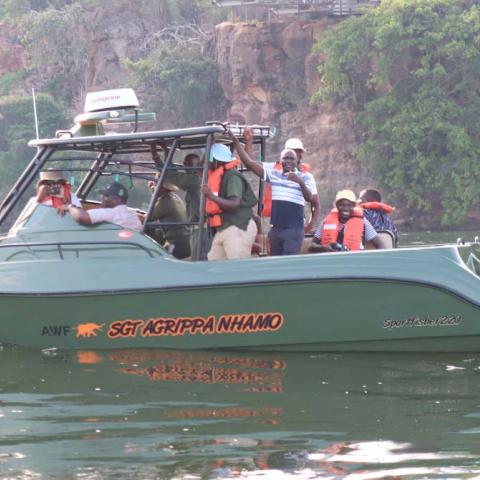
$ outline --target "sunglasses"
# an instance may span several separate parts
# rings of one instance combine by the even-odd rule
[[[282,157],[282,160],[295,160],[297,159],[293,156],[286,156]]]

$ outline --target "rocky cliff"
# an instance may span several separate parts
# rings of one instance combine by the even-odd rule
[[[356,190],[372,185],[369,179],[367,167],[357,161],[356,152],[357,140],[354,132],[351,112],[330,104],[310,105],[310,97],[318,86],[319,79],[316,68],[320,59],[310,53],[314,40],[333,24],[333,20],[326,19],[307,22],[289,21],[266,23],[221,23],[214,28],[211,51],[218,66],[220,83],[230,107],[224,118],[241,114],[249,124],[269,124],[277,128],[277,135],[270,144],[268,161],[276,159],[287,137],[298,137],[303,140],[307,150],[304,161],[310,164],[317,181],[323,210],[329,209],[334,192],[338,189],[347,187]],[[161,26],[161,20],[125,10],[114,12],[107,8],[84,11],[87,21],[82,22],[82,37],[87,43],[86,49],[87,55],[83,76],[79,78],[77,101],[73,108],[78,111],[85,91],[120,87],[128,84],[128,72],[122,63],[125,58],[139,59],[145,51],[145,41]],[[15,31],[5,25],[0,25],[0,75],[24,69],[28,64],[26,52],[22,48]],[[20,90],[28,94],[35,79],[29,78],[25,85],[15,85],[16,94]]]
[[[320,59],[311,54],[312,44],[334,21],[327,19],[309,22],[255,23],[223,23],[217,26],[215,32],[215,54],[220,74],[220,82],[224,92],[231,105],[230,114],[242,113],[248,123],[269,124],[277,128],[276,139],[271,143],[270,160],[275,159],[283,147],[284,141],[290,137],[298,137],[302,139],[307,150],[304,161],[309,164],[316,178],[324,209],[329,208],[333,194],[337,189],[349,187],[357,191],[371,185],[367,168],[358,162],[356,156],[357,140],[354,132],[351,113],[331,104],[310,105],[310,97],[319,85],[317,66]]]

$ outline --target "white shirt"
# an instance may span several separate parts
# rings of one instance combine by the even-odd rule
[[[272,200],[276,200],[289,202],[304,206],[305,204],[305,200],[300,185],[294,181],[288,180],[287,176],[283,174],[283,171],[280,171],[275,168],[275,163],[263,163],[265,177],[270,182],[272,189]],[[317,194],[316,184],[313,176],[310,172],[305,173],[295,170],[295,174],[302,178],[306,186],[311,191],[312,195]]]
[[[137,215],[124,204],[120,204],[112,208],[102,208],[86,210],[89,216],[92,224],[103,222],[109,222],[133,230],[139,231],[142,229],[142,225]]]

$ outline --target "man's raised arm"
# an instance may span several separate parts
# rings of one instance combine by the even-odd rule
[[[237,152],[241,160],[246,167],[253,172],[262,179],[264,176],[264,169],[261,163],[254,161],[251,157],[247,152],[239,140],[228,130],[227,132],[230,137]],[[251,127],[246,127],[244,133],[247,144],[252,141],[253,137],[253,133]]]

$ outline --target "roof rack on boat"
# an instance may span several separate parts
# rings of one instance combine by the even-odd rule
[[[251,128],[253,133],[253,137],[267,138],[274,138],[276,132],[276,128],[274,127],[263,125],[239,125],[238,123],[234,123],[215,121],[208,121],[205,125],[218,125],[222,126],[226,130],[231,130],[232,134],[238,137],[243,137],[245,132],[245,128]]]

